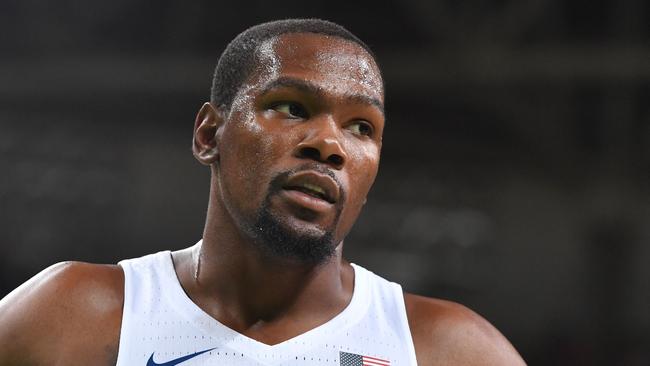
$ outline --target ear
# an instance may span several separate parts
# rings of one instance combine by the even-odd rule
[[[221,108],[215,109],[210,103],[206,102],[202,106],[198,112],[194,125],[193,142],[192,150],[195,157],[198,161],[205,165],[210,165],[218,161],[219,157],[219,148],[217,138],[217,131],[223,124],[224,120]]]

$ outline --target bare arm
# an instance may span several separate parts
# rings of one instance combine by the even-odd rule
[[[38,274],[5,297],[0,302],[0,365],[114,365],[116,361],[123,299],[123,273],[119,267],[69,262],[54,265]]]
[[[452,302],[428,298],[409,294],[405,294],[405,298],[411,331],[414,341],[418,365],[461,365],[465,366],[480,365],[518,366],[526,364],[507,339],[493,326],[479,315],[461,305]]]

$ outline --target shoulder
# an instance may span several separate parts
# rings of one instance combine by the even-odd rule
[[[466,307],[453,302],[405,293],[404,297],[409,323],[419,365],[526,365],[518,353],[506,338],[492,325],[482,317]]]
[[[102,265],[74,262],[63,262],[49,267],[16,289],[0,301],[0,353],[0,364],[53,364],[53,357],[58,361],[67,360],[66,364],[76,364],[87,357],[91,364],[105,364],[104,359],[108,360],[117,354],[123,302],[124,277],[121,268],[115,265]]]

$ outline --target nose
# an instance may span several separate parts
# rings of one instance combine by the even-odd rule
[[[340,134],[336,122],[328,118],[322,118],[318,120],[306,123],[308,130],[305,137],[296,147],[295,155],[300,158],[313,160],[327,164],[336,169],[341,169],[344,165],[347,159],[347,155],[340,141]]]

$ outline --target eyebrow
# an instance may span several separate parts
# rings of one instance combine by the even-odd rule
[[[261,90],[260,95],[264,96],[275,89],[284,88],[289,88],[296,89],[304,93],[314,95],[320,98],[325,98],[325,93],[322,87],[308,81],[290,77],[281,77],[264,85]],[[383,104],[379,99],[360,94],[352,93],[346,93],[343,97],[353,103],[358,104],[372,105],[380,110],[383,115],[384,113],[384,108]]]

